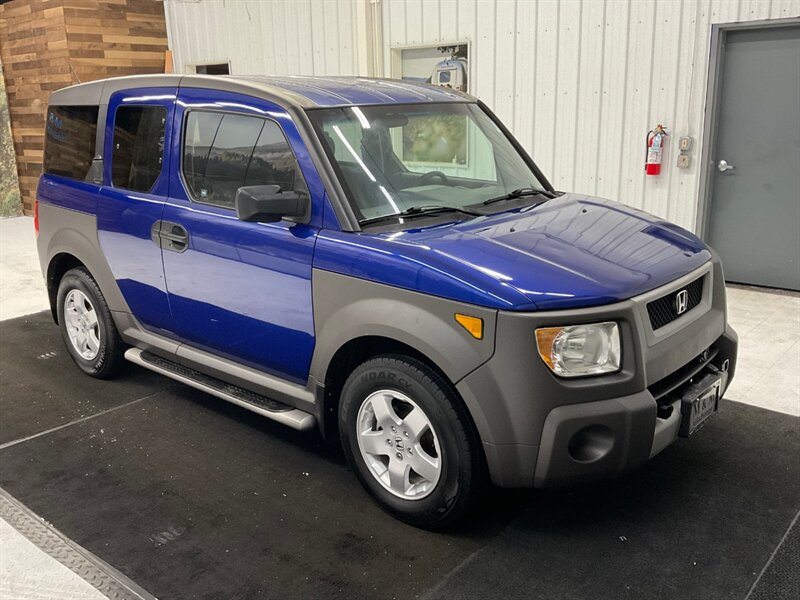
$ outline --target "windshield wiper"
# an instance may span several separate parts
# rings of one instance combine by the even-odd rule
[[[483,205],[487,205],[502,201],[516,199],[525,196],[543,196],[549,199],[557,197],[555,193],[545,190],[528,187],[516,189],[506,194],[484,200]]]
[[[483,216],[483,213],[463,208],[440,205],[431,205],[429,206],[417,206],[411,207],[403,211],[360,220],[358,225],[366,225],[386,220],[400,218],[411,218],[442,213],[455,212],[471,216]]]

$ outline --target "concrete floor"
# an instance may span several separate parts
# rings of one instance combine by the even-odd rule
[[[29,217],[0,218],[0,321],[48,309],[49,305],[39,264],[33,226],[33,219]]]
[[[43,600],[47,599],[60,600],[101,600],[106,597],[71,570],[40,549],[5,521],[0,518],[0,598],[19,600]]]
[[[737,286],[728,286],[729,320],[739,335],[739,354],[735,379],[725,396],[730,399],[773,410],[800,416],[800,294],[769,292]]]
[[[725,397],[732,400],[800,417],[800,294],[777,293],[731,285],[728,290],[729,320],[740,335],[740,353],[736,378]],[[74,573],[37,548],[6,523],[0,519],[0,596],[12,598],[43,598],[96,599],[103,596]],[[0,219],[0,321],[49,309],[36,252],[32,221],[29,217]]]

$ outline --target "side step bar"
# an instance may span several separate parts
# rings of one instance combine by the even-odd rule
[[[227,401],[300,431],[307,431],[315,426],[316,418],[310,414],[215,378],[138,348],[131,348],[126,351],[124,356],[128,361]]]

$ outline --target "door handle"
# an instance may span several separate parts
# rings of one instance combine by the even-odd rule
[[[181,225],[176,223],[158,220],[154,223],[151,229],[151,240],[163,249],[181,253],[188,249],[189,241],[189,236],[187,230]]]
[[[726,160],[722,159],[718,161],[717,169],[722,173],[723,173],[727,171],[732,170],[736,168],[734,165],[730,165]]]

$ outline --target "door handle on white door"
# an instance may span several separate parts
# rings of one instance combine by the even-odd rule
[[[718,163],[717,167],[719,171],[723,173],[729,170],[735,169],[735,165],[730,165],[726,160],[722,159],[718,162]]]

